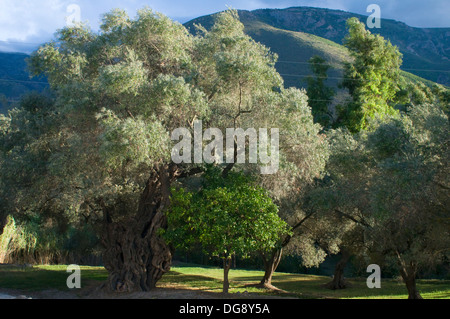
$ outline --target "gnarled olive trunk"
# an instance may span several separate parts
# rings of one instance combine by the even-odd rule
[[[172,251],[159,234],[159,230],[167,227],[167,220],[165,214],[165,210],[169,204],[171,177],[168,167],[161,167],[152,173],[141,196],[137,212],[124,220],[118,221],[112,221],[107,208],[104,209],[105,218],[104,225],[104,232],[102,241],[105,248],[103,256],[103,260],[105,267],[109,273],[108,283],[111,290],[120,292],[129,291],[147,291],[152,289],[163,275],[171,269]]]
[[[403,275],[402,273],[402,277],[406,285],[408,292],[408,299],[423,299],[416,287],[416,281],[415,274],[413,275],[409,275],[407,274]]]
[[[325,285],[326,288],[334,290],[343,289],[347,288],[349,285],[346,281],[344,277],[344,271],[347,264],[351,256],[351,255],[347,250],[343,249],[341,249],[341,258],[337,263],[335,267],[335,271],[334,273],[333,280]]]

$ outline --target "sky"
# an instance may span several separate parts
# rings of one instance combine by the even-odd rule
[[[62,28],[72,21],[87,21],[93,30],[97,30],[103,13],[107,12],[114,8],[121,8],[126,10],[131,17],[136,16],[136,10],[147,6],[168,16],[173,19],[183,23],[200,16],[222,11],[230,7],[235,9],[252,10],[263,8],[284,8],[296,6],[308,6],[342,10],[367,15],[367,7],[371,4],[377,4],[381,9],[381,18],[392,19],[404,22],[412,27],[450,27],[450,0],[283,0],[279,1],[267,0],[194,0],[185,1],[179,0],[68,0],[0,0],[0,51],[30,52],[36,48],[39,44],[50,40],[56,30]]]

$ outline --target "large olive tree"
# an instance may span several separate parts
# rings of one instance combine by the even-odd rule
[[[320,127],[313,123],[304,92],[294,89],[285,89],[281,78],[274,68],[276,57],[269,50],[246,35],[235,11],[229,10],[218,15],[215,24],[210,31],[200,28],[198,36],[191,36],[183,26],[158,13],[143,8],[133,20],[119,9],[105,14],[98,35],[83,25],[58,30],[55,40],[42,46],[31,55],[30,66],[33,74],[46,74],[55,97],[48,111],[42,111],[36,103],[38,112],[23,109],[9,115],[11,124],[3,119],[7,131],[3,140],[7,145],[2,151],[2,172],[3,185],[8,185],[9,206],[21,215],[46,213],[56,219],[63,217],[68,221],[79,219],[95,224],[104,247],[103,262],[109,273],[108,286],[115,291],[150,290],[170,267],[173,253],[161,236],[160,230],[167,227],[166,210],[170,202],[170,189],[175,180],[203,173],[203,164],[176,163],[170,159],[173,142],[170,135],[176,128],[186,128],[192,133],[195,121],[203,121],[203,128],[217,128],[225,132],[225,128],[280,128],[280,151],[279,170],[269,176],[261,176],[260,184],[268,187],[275,201],[283,184],[293,188],[300,180],[307,181],[318,175],[326,157],[326,143],[319,133]],[[223,171],[224,176],[235,167],[235,163],[217,164]],[[240,168],[259,174],[259,166],[246,164]],[[21,145],[7,144],[10,138],[21,138]],[[21,114],[34,120],[25,119],[15,125]],[[20,172],[20,179],[14,179],[14,172]]]

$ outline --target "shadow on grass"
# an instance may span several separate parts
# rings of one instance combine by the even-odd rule
[[[64,291],[71,291],[67,286],[67,279],[71,273],[66,272],[67,266],[58,265],[60,266],[41,266],[27,267],[5,266],[0,267],[0,288],[34,291],[53,289]],[[94,281],[97,282],[107,280],[107,275],[106,271],[101,267],[87,267],[81,266],[81,284],[84,286]]]
[[[366,284],[366,278],[349,278],[348,281],[352,284],[351,288],[340,290],[329,290],[322,286],[330,281],[330,277],[297,274],[275,273],[272,284],[283,292],[268,290],[257,286],[261,279],[261,272],[249,272],[242,270],[238,270],[230,278],[230,292],[242,293],[247,292],[259,295],[281,296],[312,299],[333,298],[382,298],[407,299],[406,287],[401,280],[389,279],[382,279],[381,289],[369,289]],[[67,287],[66,282],[70,273],[66,273],[67,265],[54,266],[16,267],[0,266],[0,288],[20,290],[35,291],[55,289],[65,292],[70,291]],[[187,266],[173,270],[164,275],[158,283],[158,287],[165,288],[206,292],[217,294],[222,293],[223,280],[219,269],[199,267]],[[424,298],[442,299],[450,297],[450,280],[418,280],[417,285],[419,290]],[[108,275],[106,270],[102,267],[81,266],[81,275],[82,287],[97,284],[106,281]]]

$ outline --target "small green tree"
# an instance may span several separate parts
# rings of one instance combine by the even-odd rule
[[[172,198],[171,207],[167,213],[169,226],[165,234],[166,240],[176,248],[188,248],[194,244],[200,244],[207,253],[223,258],[224,279],[223,284],[223,292],[228,294],[229,286],[228,274],[231,267],[232,255],[239,255],[245,257],[256,251],[266,251],[274,248],[279,242],[280,237],[289,233],[288,225],[278,216],[278,209],[264,190],[250,182],[249,178],[239,173],[231,172],[225,179],[219,174],[207,176],[203,187],[200,191],[195,193],[187,191],[182,188],[172,191]]]
[[[316,55],[309,60],[310,66],[314,76],[308,76],[306,80],[308,86],[307,88],[308,102],[312,110],[315,122],[320,124],[324,127],[328,127],[331,123],[332,116],[330,114],[328,107],[330,104],[335,93],[333,89],[325,85],[325,83],[328,77],[327,72],[331,65],[326,64],[326,59]]]
[[[400,77],[400,68],[402,61],[402,56],[397,47],[393,46],[389,41],[378,35],[371,34],[357,18],[350,18],[347,22],[349,33],[344,40],[344,44],[350,51],[353,61],[344,64],[344,79],[342,83],[343,87],[348,89],[353,100],[339,110],[340,122],[346,126],[351,132],[357,132],[368,128],[370,120],[377,116],[382,117],[388,115],[393,115],[397,112],[390,106],[390,102],[394,100],[396,94],[399,89],[397,84]]]

